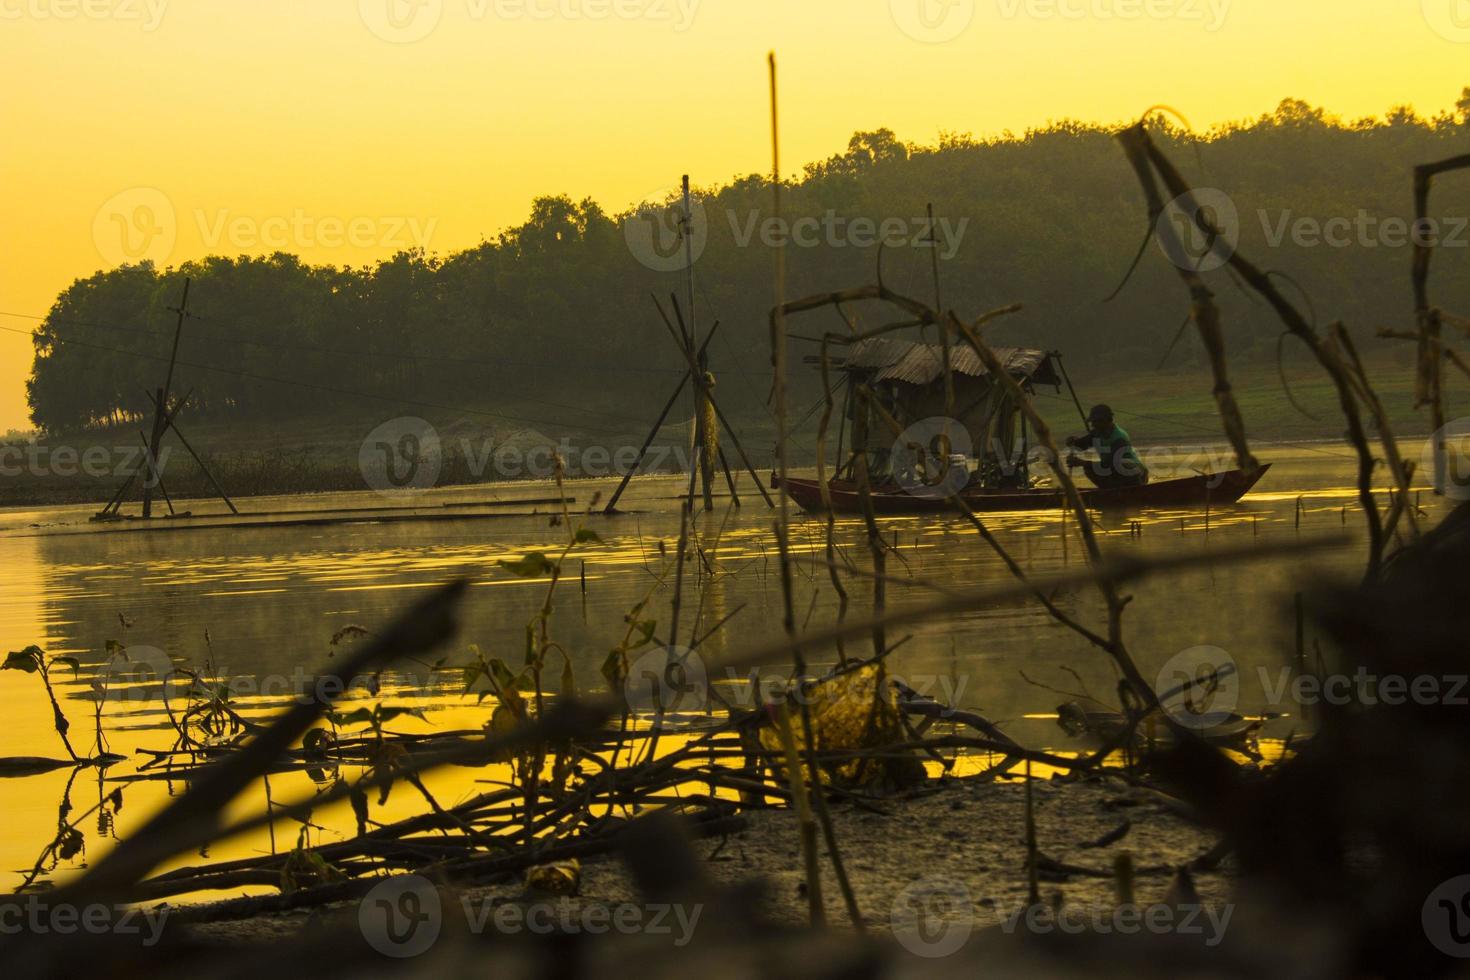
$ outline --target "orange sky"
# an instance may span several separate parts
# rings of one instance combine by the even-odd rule
[[[1408,102],[1426,114],[1450,107],[1470,78],[1470,0],[0,0],[0,313],[43,315],[57,293],[76,277],[143,256],[166,265],[212,253],[299,252],[307,261],[361,264],[417,244],[446,254],[523,220],[534,195],[564,192],[619,210],[689,173],[705,184],[769,167],[764,54],[773,47],[781,58],[784,151],[789,170],[842,149],[853,130],[889,126],[905,139],[931,143],[941,130],[989,134],[1066,117],[1115,122],[1160,102],[1177,107],[1197,126],[1257,115],[1291,95],[1352,118]],[[27,426],[23,390],[30,363],[29,320],[6,315],[0,329],[0,430]]]

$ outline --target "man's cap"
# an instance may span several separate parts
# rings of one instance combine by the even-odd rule
[[[1108,406],[1104,404],[1100,404],[1093,407],[1088,416],[1088,421],[1111,421],[1114,417],[1112,409]]]

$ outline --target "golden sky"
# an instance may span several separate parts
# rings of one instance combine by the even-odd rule
[[[1291,95],[1353,118],[1407,102],[1426,115],[1449,107],[1470,78],[1470,0],[0,0],[0,313],[43,315],[58,292],[77,277],[146,254],[166,265],[212,253],[298,252],[308,261],[362,264],[417,243],[446,254],[523,220],[534,195],[565,192],[619,210],[691,173],[698,184],[769,168],[765,53],[775,48],[781,62],[784,157],[789,170],[842,149],[852,131],[888,126],[904,139],[931,143],[941,130],[987,135],[1067,117],[1112,122],[1161,102],[1177,107],[1198,127],[1259,114]],[[27,425],[23,398],[31,351],[28,337],[0,329],[0,430]],[[37,321],[0,315],[0,327],[29,330]]]

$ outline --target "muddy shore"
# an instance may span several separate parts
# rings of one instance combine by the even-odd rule
[[[1016,782],[947,779],[931,781],[916,793],[875,802],[870,809],[841,804],[833,808],[834,826],[866,930],[879,935],[903,928],[905,909],[935,892],[949,897],[951,919],[968,903],[974,930],[1011,925],[1028,904],[1024,785]],[[1229,868],[1193,872],[1185,885],[1175,873],[1210,850],[1217,841],[1211,833],[1180,816],[1166,801],[1112,778],[1038,781],[1033,786],[1042,901],[1084,912],[1114,909],[1120,895],[1115,862],[1131,860],[1133,901],[1140,907],[1190,901],[1210,910],[1225,906],[1230,888]],[[808,911],[796,814],[785,809],[748,812],[746,830],[726,838],[698,841],[695,846],[707,875],[720,891],[757,895],[749,911],[776,925],[805,925]],[[643,902],[622,859],[611,856],[584,861],[575,895],[532,894],[522,879],[447,895],[446,919],[464,909],[553,902],[577,918],[587,906],[614,908]],[[358,917],[355,903],[345,903],[321,909],[187,925],[191,939],[228,945],[268,943],[320,929],[344,929]],[[830,863],[823,860],[823,888],[829,923],[851,928]]]

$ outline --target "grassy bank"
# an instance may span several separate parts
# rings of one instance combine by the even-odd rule
[[[571,476],[621,473],[646,437],[649,424],[624,411],[590,416],[586,428],[536,427],[520,418],[531,411],[513,403],[488,401],[469,410],[453,411],[375,404],[358,413],[259,421],[198,417],[181,421],[188,439],[229,494],[242,498],[271,494],[363,490],[369,485],[363,469],[373,470],[385,434],[382,425],[401,418],[423,418],[436,432],[443,453],[435,485],[497,484],[549,476],[551,448],[566,456]],[[0,506],[106,502],[142,462],[140,425],[131,425],[40,437],[28,442],[14,435],[6,442]],[[1081,361],[1067,362],[1084,406],[1107,401],[1139,445],[1222,444],[1208,369],[1192,365],[1123,371]],[[1316,366],[1296,351],[1278,365],[1243,361],[1232,366],[1232,382],[1253,439],[1288,443],[1340,439],[1343,433],[1334,390]],[[1410,349],[1375,351],[1367,367],[1399,437],[1417,437],[1429,432],[1428,412],[1414,410]],[[682,471],[689,454],[688,406],[681,405],[660,433],[643,471]],[[171,496],[212,496],[210,482],[176,437],[168,437],[164,481]],[[770,471],[776,427],[768,413],[731,412],[745,448],[759,472]],[[813,464],[820,408],[810,391],[805,401],[793,400],[793,465]],[[1069,393],[1043,389],[1037,401],[1060,438],[1082,427]],[[1470,414],[1470,390],[1449,378],[1446,411],[1450,420]],[[391,447],[402,434],[401,425],[385,431]],[[835,451],[835,419],[828,452]],[[727,456],[739,465],[727,439]]]

